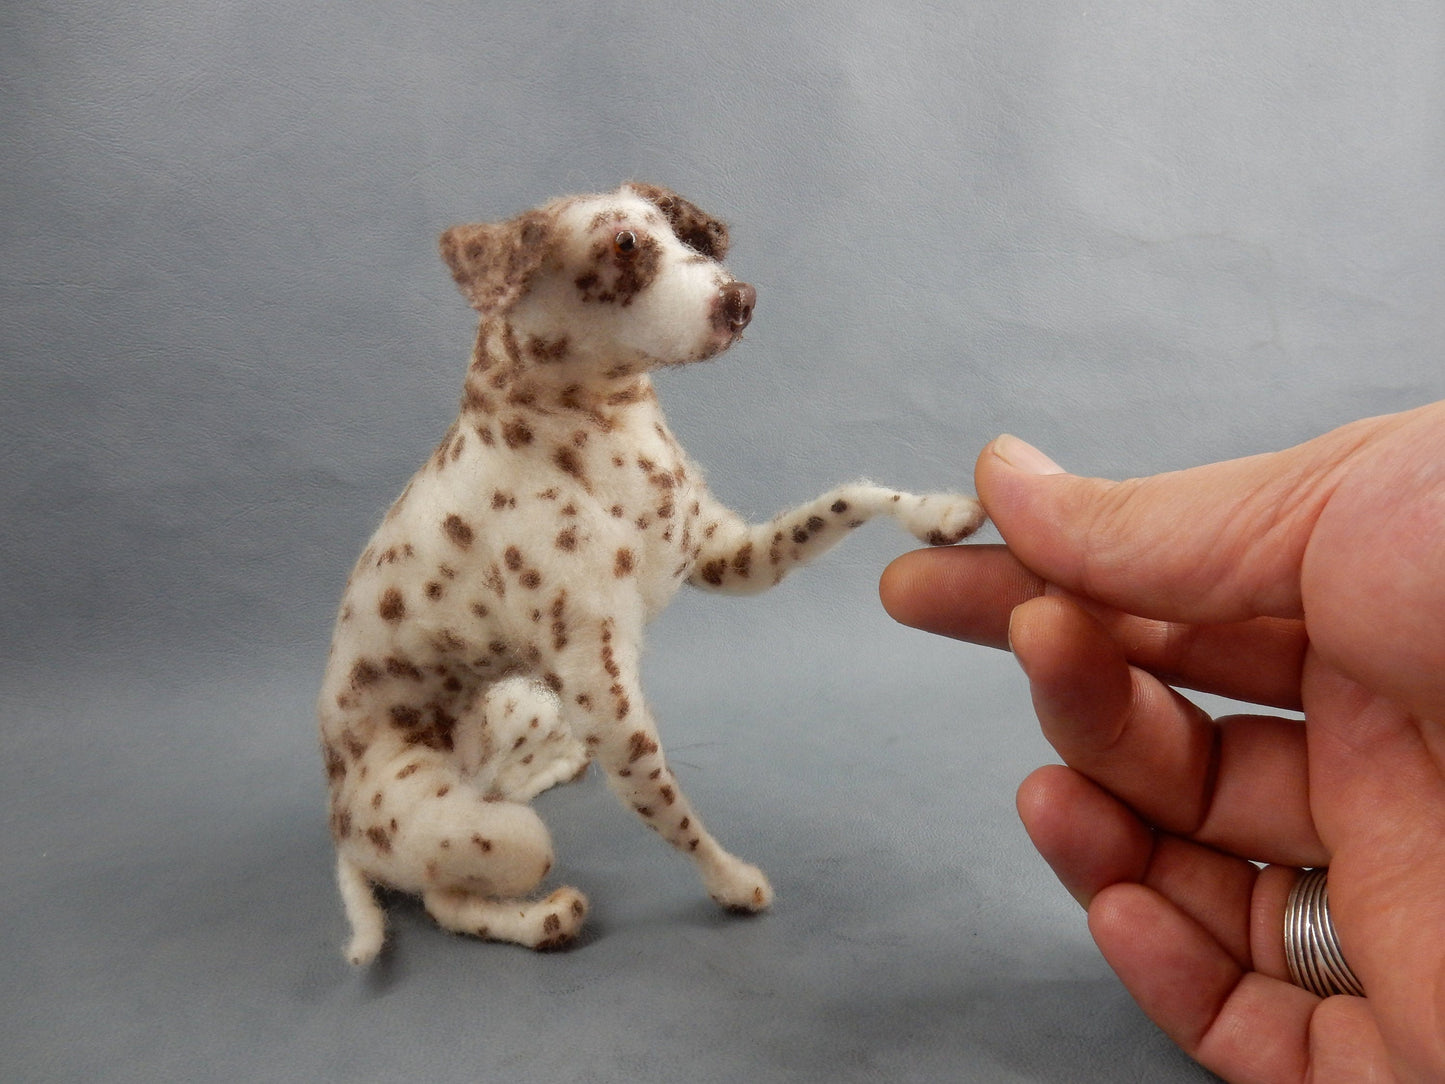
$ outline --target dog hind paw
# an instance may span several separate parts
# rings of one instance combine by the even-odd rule
[[[582,893],[570,887],[564,887],[555,891],[537,905],[542,910],[541,925],[541,938],[530,947],[539,952],[558,951],[570,947],[576,940],[585,922],[588,911],[588,901]]]

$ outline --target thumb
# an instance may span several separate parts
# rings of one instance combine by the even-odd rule
[[[976,488],[984,507],[1015,556],[1034,573],[1073,592],[1135,614],[1160,620],[1205,623],[1245,620],[1259,616],[1302,618],[1301,569],[1311,532],[1333,488],[1342,448],[1312,442],[1294,449],[1120,482],[1074,476],[1061,470],[1036,449],[1013,436],[1001,436],[984,448],[975,467]]]

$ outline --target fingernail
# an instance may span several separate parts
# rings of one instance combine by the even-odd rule
[[[1024,473],[1036,475],[1049,475],[1066,473],[1054,461],[1030,444],[1009,434],[1003,434],[993,441],[993,453],[1010,466]]]

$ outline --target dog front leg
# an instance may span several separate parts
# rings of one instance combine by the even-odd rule
[[[599,648],[607,682],[584,686],[568,683],[569,698],[583,712],[585,741],[594,758],[605,771],[611,788],[628,807],[674,848],[693,859],[709,895],[724,908],[754,913],[770,906],[774,893],[763,871],[727,852],[710,834],[666,762],[651,712],[644,699],[638,677],[637,639],[621,637],[611,619],[603,621]]]
[[[842,485],[763,524],[750,525],[710,497],[704,506],[701,548],[688,582],[703,589],[742,594],[758,593],[779,583],[788,573],[827,552],[858,527],[877,516],[891,515],[918,540],[936,546],[955,544],[974,532],[984,521],[983,509],[975,498],[953,494],[916,495],[863,482]]]

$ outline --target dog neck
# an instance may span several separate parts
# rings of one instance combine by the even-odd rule
[[[507,319],[483,320],[479,326],[464,387],[462,413],[496,414],[502,410],[524,410],[544,415],[579,414],[607,431],[613,429],[621,412],[637,405],[655,403],[656,397],[650,378],[641,366],[617,364],[600,372],[573,357],[567,339],[545,340],[535,336],[521,337]]]

